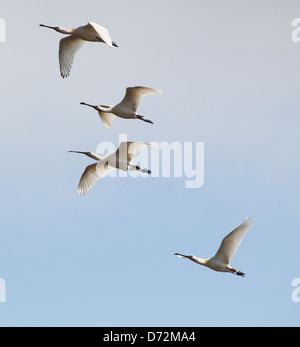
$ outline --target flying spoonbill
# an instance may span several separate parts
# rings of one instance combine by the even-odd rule
[[[115,116],[127,119],[139,119],[145,122],[153,124],[151,120],[146,119],[142,116],[137,114],[137,110],[142,100],[145,95],[161,94],[163,91],[155,89],[139,86],[134,87],[128,87],[124,98],[120,103],[114,106],[100,105],[95,106],[81,102],[81,105],[85,105],[93,108],[98,111],[100,117],[105,127],[110,128],[112,125]]]
[[[106,156],[102,156],[92,152],[68,151],[74,153],[79,153],[84,154],[89,157],[99,162],[88,166],[86,168],[80,179],[80,181],[76,192],[80,195],[85,195],[92,186],[96,183],[98,179],[106,175],[110,172],[117,168],[124,171],[133,170],[137,170],[146,173],[151,174],[151,171],[147,169],[143,169],[136,165],[131,162],[134,157],[146,146],[151,146],[151,143],[133,142],[122,142],[116,152]]]
[[[116,43],[112,41],[107,29],[100,25],[92,22],[88,22],[88,25],[76,27],[71,29],[60,27],[56,27],[48,26],[40,23],[40,26],[48,28],[55,30],[60,33],[65,34],[70,36],[64,38],[60,40],[59,49],[59,54],[60,72],[62,77],[64,78],[69,76],[72,66],[75,55],[80,48],[88,41],[93,42],[100,42],[105,43],[111,48],[112,46],[119,47]]]
[[[238,271],[230,266],[231,259],[235,253],[247,231],[253,223],[253,219],[247,218],[240,226],[235,229],[224,238],[217,252],[214,257],[208,259],[204,259],[198,258],[192,255],[188,256],[177,253],[174,255],[188,259],[198,264],[203,265],[215,271],[222,272],[229,272],[239,276],[245,277],[245,273]]]

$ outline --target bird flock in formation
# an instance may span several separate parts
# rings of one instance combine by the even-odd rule
[[[132,170],[137,170],[148,174],[152,174],[150,170],[138,166],[132,163],[132,159],[144,148],[151,145],[151,143],[137,142],[122,142],[116,152],[106,156],[101,156],[92,152],[70,151],[68,152],[83,154],[97,161],[97,162],[91,165],[87,166],[80,179],[77,190],[78,195],[85,195],[98,179],[106,175],[113,170],[118,169],[125,171]],[[62,78],[67,78],[70,74],[75,56],[78,50],[87,42],[99,42],[107,44],[110,48],[114,47],[118,47],[117,43],[113,42],[107,29],[100,25],[89,21],[88,24],[70,29],[59,27],[54,27],[42,24],[40,26],[52,29],[60,33],[68,36],[60,40],[59,47],[59,59],[60,73]],[[162,94],[161,90],[141,86],[127,87],[123,100],[115,106],[103,105],[91,105],[81,101],[81,105],[91,107],[97,111],[104,126],[108,128],[112,127],[115,116],[126,119],[137,119],[152,124],[153,122],[141,115],[137,114],[139,105],[145,95]],[[187,259],[216,271],[221,272],[227,272],[244,277],[244,273],[235,269],[230,266],[231,259],[235,253],[247,231],[253,223],[253,219],[247,217],[244,222],[225,237],[222,242],[217,252],[212,258],[204,259],[196,257],[192,255],[185,255],[178,253],[174,253],[179,257]]]

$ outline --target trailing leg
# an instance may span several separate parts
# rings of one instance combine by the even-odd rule
[[[242,272],[230,267],[227,268],[229,271],[230,272],[238,276],[245,277],[245,274]]]
[[[136,115],[137,119],[141,120],[145,122],[153,124],[153,122],[151,120],[145,119],[144,120],[144,116],[138,115]]]
[[[138,166],[136,166],[136,170],[141,171],[141,172],[151,174],[151,170],[146,169],[142,169]]]

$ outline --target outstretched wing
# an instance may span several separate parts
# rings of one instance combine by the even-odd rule
[[[109,113],[100,111],[98,111],[100,117],[102,121],[104,126],[107,128],[111,128],[114,120],[115,116],[113,113]]]
[[[109,34],[108,29],[96,23],[90,22],[87,23],[96,31],[100,38],[105,43],[110,47],[112,47],[112,40]]]
[[[127,158],[128,165],[131,161],[144,147],[151,146],[151,143],[135,142],[122,142],[119,147],[116,153],[117,157],[121,156],[122,157]],[[127,157],[124,156],[128,155],[127,156]]]
[[[126,108],[132,109],[135,113],[136,112],[138,108],[140,103],[145,95],[157,94],[161,94],[163,92],[160,90],[155,89],[139,86],[135,86],[137,87],[129,87],[126,89],[126,93],[124,98],[123,99],[120,104]]]
[[[62,77],[64,78],[69,76],[71,70],[75,55],[80,48],[86,43],[86,41],[74,36],[69,36],[60,40],[59,49],[59,54],[60,72]]]
[[[77,193],[82,196],[86,194],[91,187],[98,181],[98,179],[106,175],[115,169],[109,165],[108,164],[106,160],[100,160],[99,162],[91,165],[87,166],[84,172],[81,177],[77,190]]]
[[[249,218],[247,218],[240,226],[235,229],[224,238],[214,258],[219,260],[226,264],[230,264],[230,261],[233,256],[237,250],[241,242],[247,231],[253,223],[253,219]]]

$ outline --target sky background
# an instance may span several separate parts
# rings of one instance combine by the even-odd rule
[[[0,153],[1,157],[0,240],[0,277],[6,282],[6,303],[0,303],[0,326],[171,326],[297,326],[300,322],[300,304],[292,301],[292,280],[300,277],[299,132],[300,44],[292,41],[292,19],[300,17],[300,1],[151,0],[69,1],[30,1],[0,0],[0,17],[6,22],[6,43],[0,43]],[[83,198],[76,194],[77,185],[84,168],[93,162],[89,157],[66,153],[70,150],[95,151],[100,142],[109,141],[118,146],[119,134],[126,134],[131,141],[205,142],[205,184],[199,189],[185,189],[185,177],[102,178]],[[112,38],[120,47],[111,49],[104,44],[88,43],[77,53],[70,77],[63,79],[59,75],[58,44],[63,35],[38,25],[43,24],[70,28],[85,25],[89,20],[107,27]],[[82,101],[94,104],[117,104],[123,97],[127,86],[142,85],[163,90],[163,96],[147,96],[139,108],[140,113],[153,120],[154,124],[116,118],[111,129],[104,128],[95,111],[78,105]],[[212,271],[174,256],[174,251],[206,258],[214,255],[223,237],[240,224],[249,215],[255,219],[232,261],[232,265],[246,273],[245,278]]]

